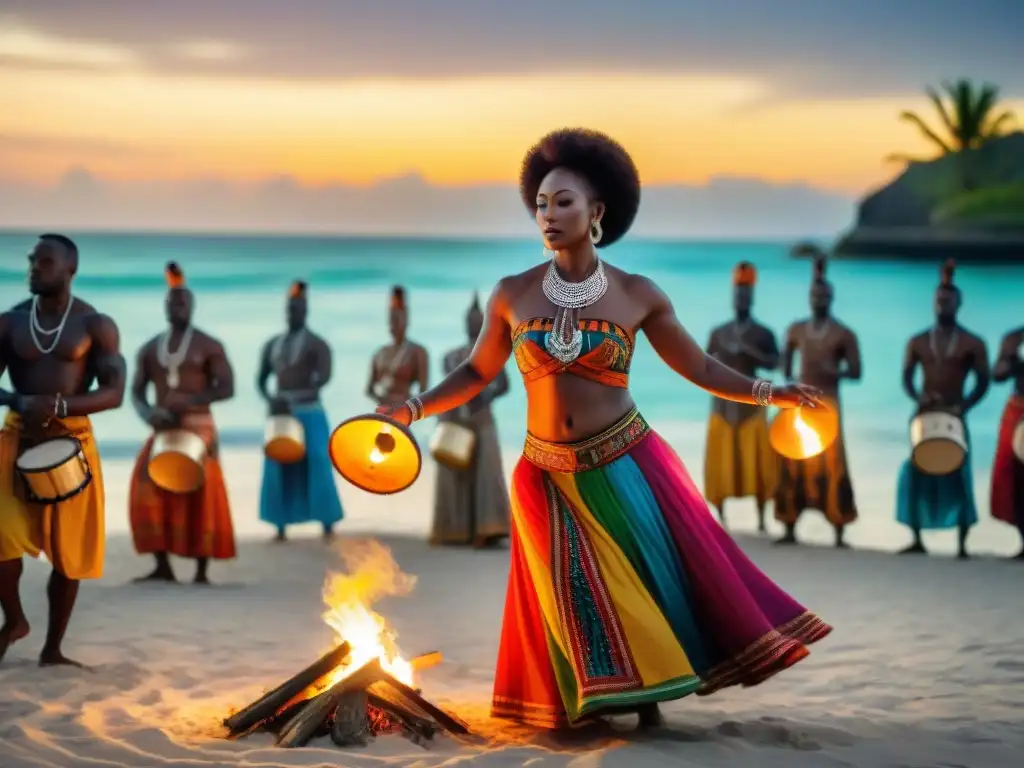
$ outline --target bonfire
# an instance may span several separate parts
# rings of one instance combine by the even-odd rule
[[[315,662],[223,721],[233,739],[258,731],[274,733],[280,747],[301,747],[317,736],[329,735],[341,747],[364,745],[372,738],[385,733],[401,733],[422,744],[442,730],[457,734],[469,733],[464,722],[427,701],[416,686],[416,673],[441,661],[441,653],[433,652],[407,660],[401,654],[394,629],[371,606],[382,597],[408,595],[415,585],[415,578],[401,572],[384,545],[374,541],[355,546],[350,543],[341,551],[348,572],[328,575],[322,594],[327,608],[322,618],[336,632],[336,645]]]

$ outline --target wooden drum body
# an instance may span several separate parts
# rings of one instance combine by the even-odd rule
[[[25,482],[31,500],[40,504],[55,504],[71,498],[86,488],[92,480],[92,473],[79,441],[72,437],[59,437],[42,443],[26,450],[16,461],[16,469]]]
[[[292,415],[285,414],[271,415],[265,428],[264,449],[266,457],[278,463],[289,464],[301,462],[306,457],[306,448],[304,428],[300,420]]]
[[[440,464],[456,471],[466,471],[473,463],[476,444],[476,435],[473,430],[454,421],[445,421],[440,423],[431,438],[429,445],[430,452],[434,459]]]
[[[201,436],[184,429],[173,429],[159,432],[154,436],[148,466],[148,474],[153,483],[167,492],[187,494],[199,489],[205,483],[205,461],[207,457],[207,445]]]
[[[948,475],[960,469],[965,464],[968,447],[965,427],[962,419],[955,415],[941,411],[926,411],[916,416],[911,422],[910,433],[912,450],[911,460],[916,469],[927,475],[937,476]]]
[[[1013,452],[1019,462],[1024,463],[1024,418],[1022,418],[1016,426],[1013,434],[1012,445]]]

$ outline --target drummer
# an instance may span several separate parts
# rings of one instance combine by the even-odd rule
[[[392,343],[377,350],[371,360],[367,394],[377,404],[401,404],[416,393],[425,391],[429,385],[429,358],[426,348],[407,339],[408,313],[405,289],[396,285],[392,290],[389,311],[389,326]]]
[[[1013,381],[1013,391],[1005,407],[1001,421],[991,484],[991,510],[993,518],[1017,527],[1024,545],[1024,458],[1015,454],[1013,443],[1015,433],[1024,423],[1024,346],[1024,326],[1008,333],[1003,337],[992,373],[995,382]],[[1024,547],[1015,557],[1024,561]]]
[[[302,281],[294,281],[289,290],[286,306],[287,330],[269,340],[263,347],[257,381],[259,392],[268,403],[271,415],[290,414],[303,424],[306,458],[294,464],[281,464],[268,458],[264,462],[259,518],[277,527],[277,541],[285,541],[287,524],[315,521],[322,525],[325,539],[333,536],[333,526],[342,519],[343,513],[328,452],[330,429],[320,398],[320,391],[330,380],[332,372],[332,352],[327,342],[309,330],[306,324],[308,313],[308,284]],[[268,386],[271,375],[275,380],[275,392],[271,393]]]
[[[720,520],[725,525],[725,501],[730,498],[755,497],[759,531],[766,532],[765,515],[766,502],[772,498],[776,489],[778,456],[770,447],[766,409],[713,397],[707,433],[704,468],[704,493],[708,503],[717,509]],[[732,272],[734,319],[713,329],[708,340],[707,353],[752,379],[761,370],[773,370],[778,364],[780,356],[775,335],[771,329],[755,320],[751,315],[757,271],[751,262],[741,261]]]
[[[45,554],[53,568],[47,591],[50,607],[48,628],[39,659],[40,666],[62,665],[83,666],[62,653],[62,643],[77,597],[80,580],[101,578],[104,569],[105,515],[102,469],[88,415],[120,407],[126,384],[125,362],[120,352],[119,331],[113,320],[71,294],[71,286],[78,267],[79,253],[74,242],[61,234],[42,234],[29,256],[29,286],[32,297],[0,316],[0,377],[6,368],[15,391],[0,390],[0,405],[9,409],[0,434],[0,598],[4,619],[0,632],[0,660],[11,645],[29,635],[29,625],[22,608],[19,591],[23,556]],[[25,485],[17,474],[15,463],[23,449],[51,438],[69,435],[79,439],[93,479],[80,494],[56,505],[40,506],[26,502]]]
[[[989,386],[990,374],[985,341],[958,324],[957,317],[961,304],[961,292],[954,282],[955,261],[949,260],[942,266],[940,283],[934,294],[935,325],[909,339],[905,352],[903,370],[904,391],[917,405],[916,414],[927,411],[943,411],[964,419],[966,433],[966,415],[984,396]],[[974,498],[969,446],[967,457],[961,469],[948,475],[936,476],[923,473],[908,459],[901,469],[897,491],[897,520],[911,529],[914,542],[901,553],[926,553],[921,536],[923,530],[958,528],[958,557],[965,560],[968,556],[966,545],[969,530],[978,520]],[[964,388],[970,372],[976,377],[973,391],[965,398]],[[914,377],[919,366],[922,372],[922,387],[918,389]]]
[[[815,260],[810,294],[811,318],[791,324],[786,334],[782,367],[786,381],[793,380],[793,356],[799,352],[800,364],[799,382],[821,388],[832,407],[839,411],[839,386],[842,381],[859,381],[863,372],[858,338],[853,330],[841,323],[831,314],[834,292],[832,284],[825,279],[826,257],[820,253]],[[819,509],[834,527],[836,548],[845,548],[844,529],[858,517],[846,455],[841,418],[839,432],[835,441],[821,454],[804,460],[782,458],[775,498],[775,518],[786,526],[785,534],[778,540],[779,544],[796,544],[796,524],[804,509]]]
[[[510,383],[503,368],[492,382],[475,398],[463,408],[442,416],[440,420],[451,420],[472,431],[475,436],[472,467],[461,471],[438,464],[435,486],[433,523],[429,541],[433,546],[456,545],[470,545],[479,549],[494,548],[508,537],[510,509],[497,428],[491,408],[493,402],[508,393]],[[478,298],[475,294],[465,318],[467,335],[466,342],[447,353],[442,361],[445,376],[467,361],[485,322]]]
[[[167,290],[165,308],[169,327],[139,348],[131,389],[132,403],[140,418],[155,431],[182,428],[203,438],[207,447],[204,464],[204,485],[187,495],[161,490],[149,479],[148,468],[154,437],[148,438],[137,458],[130,483],[129,515],[136,552],[154,555],[155,569],[135,581],[177,581],[169,559],[170,555],[197,560],[194,583],[207,585],[209,559],[232,559],[237,554],[227,490],[218,458],[218,439],[210,405],[230,399],[234,393],[234,375],[222,343],[192,325],[194,298],[180,266],[172,261],[166,267]],[[152,405],[147,396],[151,384],[156,395]]]

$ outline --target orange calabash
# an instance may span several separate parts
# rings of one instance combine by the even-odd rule
[[[769,440],[775,451],[786,458],[799,460],[813,457],[825,451],[837,439],[839,431],[839,423],[837,411],[829,405],[820,404],[813,408],[801,407],[780,410],[771,423],[769,434]]]
[[[420,473],[422,461],[420,449],[409,429],[396,421],[380,414],[368,414],[347,420],[334,429],[329,442],[329,454],[333,465],[340,475],[355,486],[372,493],[384,495],[403,491],[412,485]]]

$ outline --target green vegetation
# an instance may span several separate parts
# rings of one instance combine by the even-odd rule
[[[940,127],[934,130],[923,118],[913,111],[903,111],[899,118],[910,123],[938,150],[937,156],[957,155],[959,190],[972,190],[978,187],[978,170],[972,160],[974,153],[992,139],[1003,136],[1015,121],[1015,116],[1011,110],[1000,110],[998,87],[990,83],[974,84],[970,79],[961,79],[954,82],[944,82],[941,87],[942,93],[928,86],[925,92],[938,114]],[[888,159],[907,163],[924,162],[929,160],[913,158],[903,154],[893,154]]]
[[[948,200],[936,207],[932,214],[932,223],[953,226],[959,225],[982,226],[988,228],[1024,228],[1024,180],[1009,184],[964,192]]]

